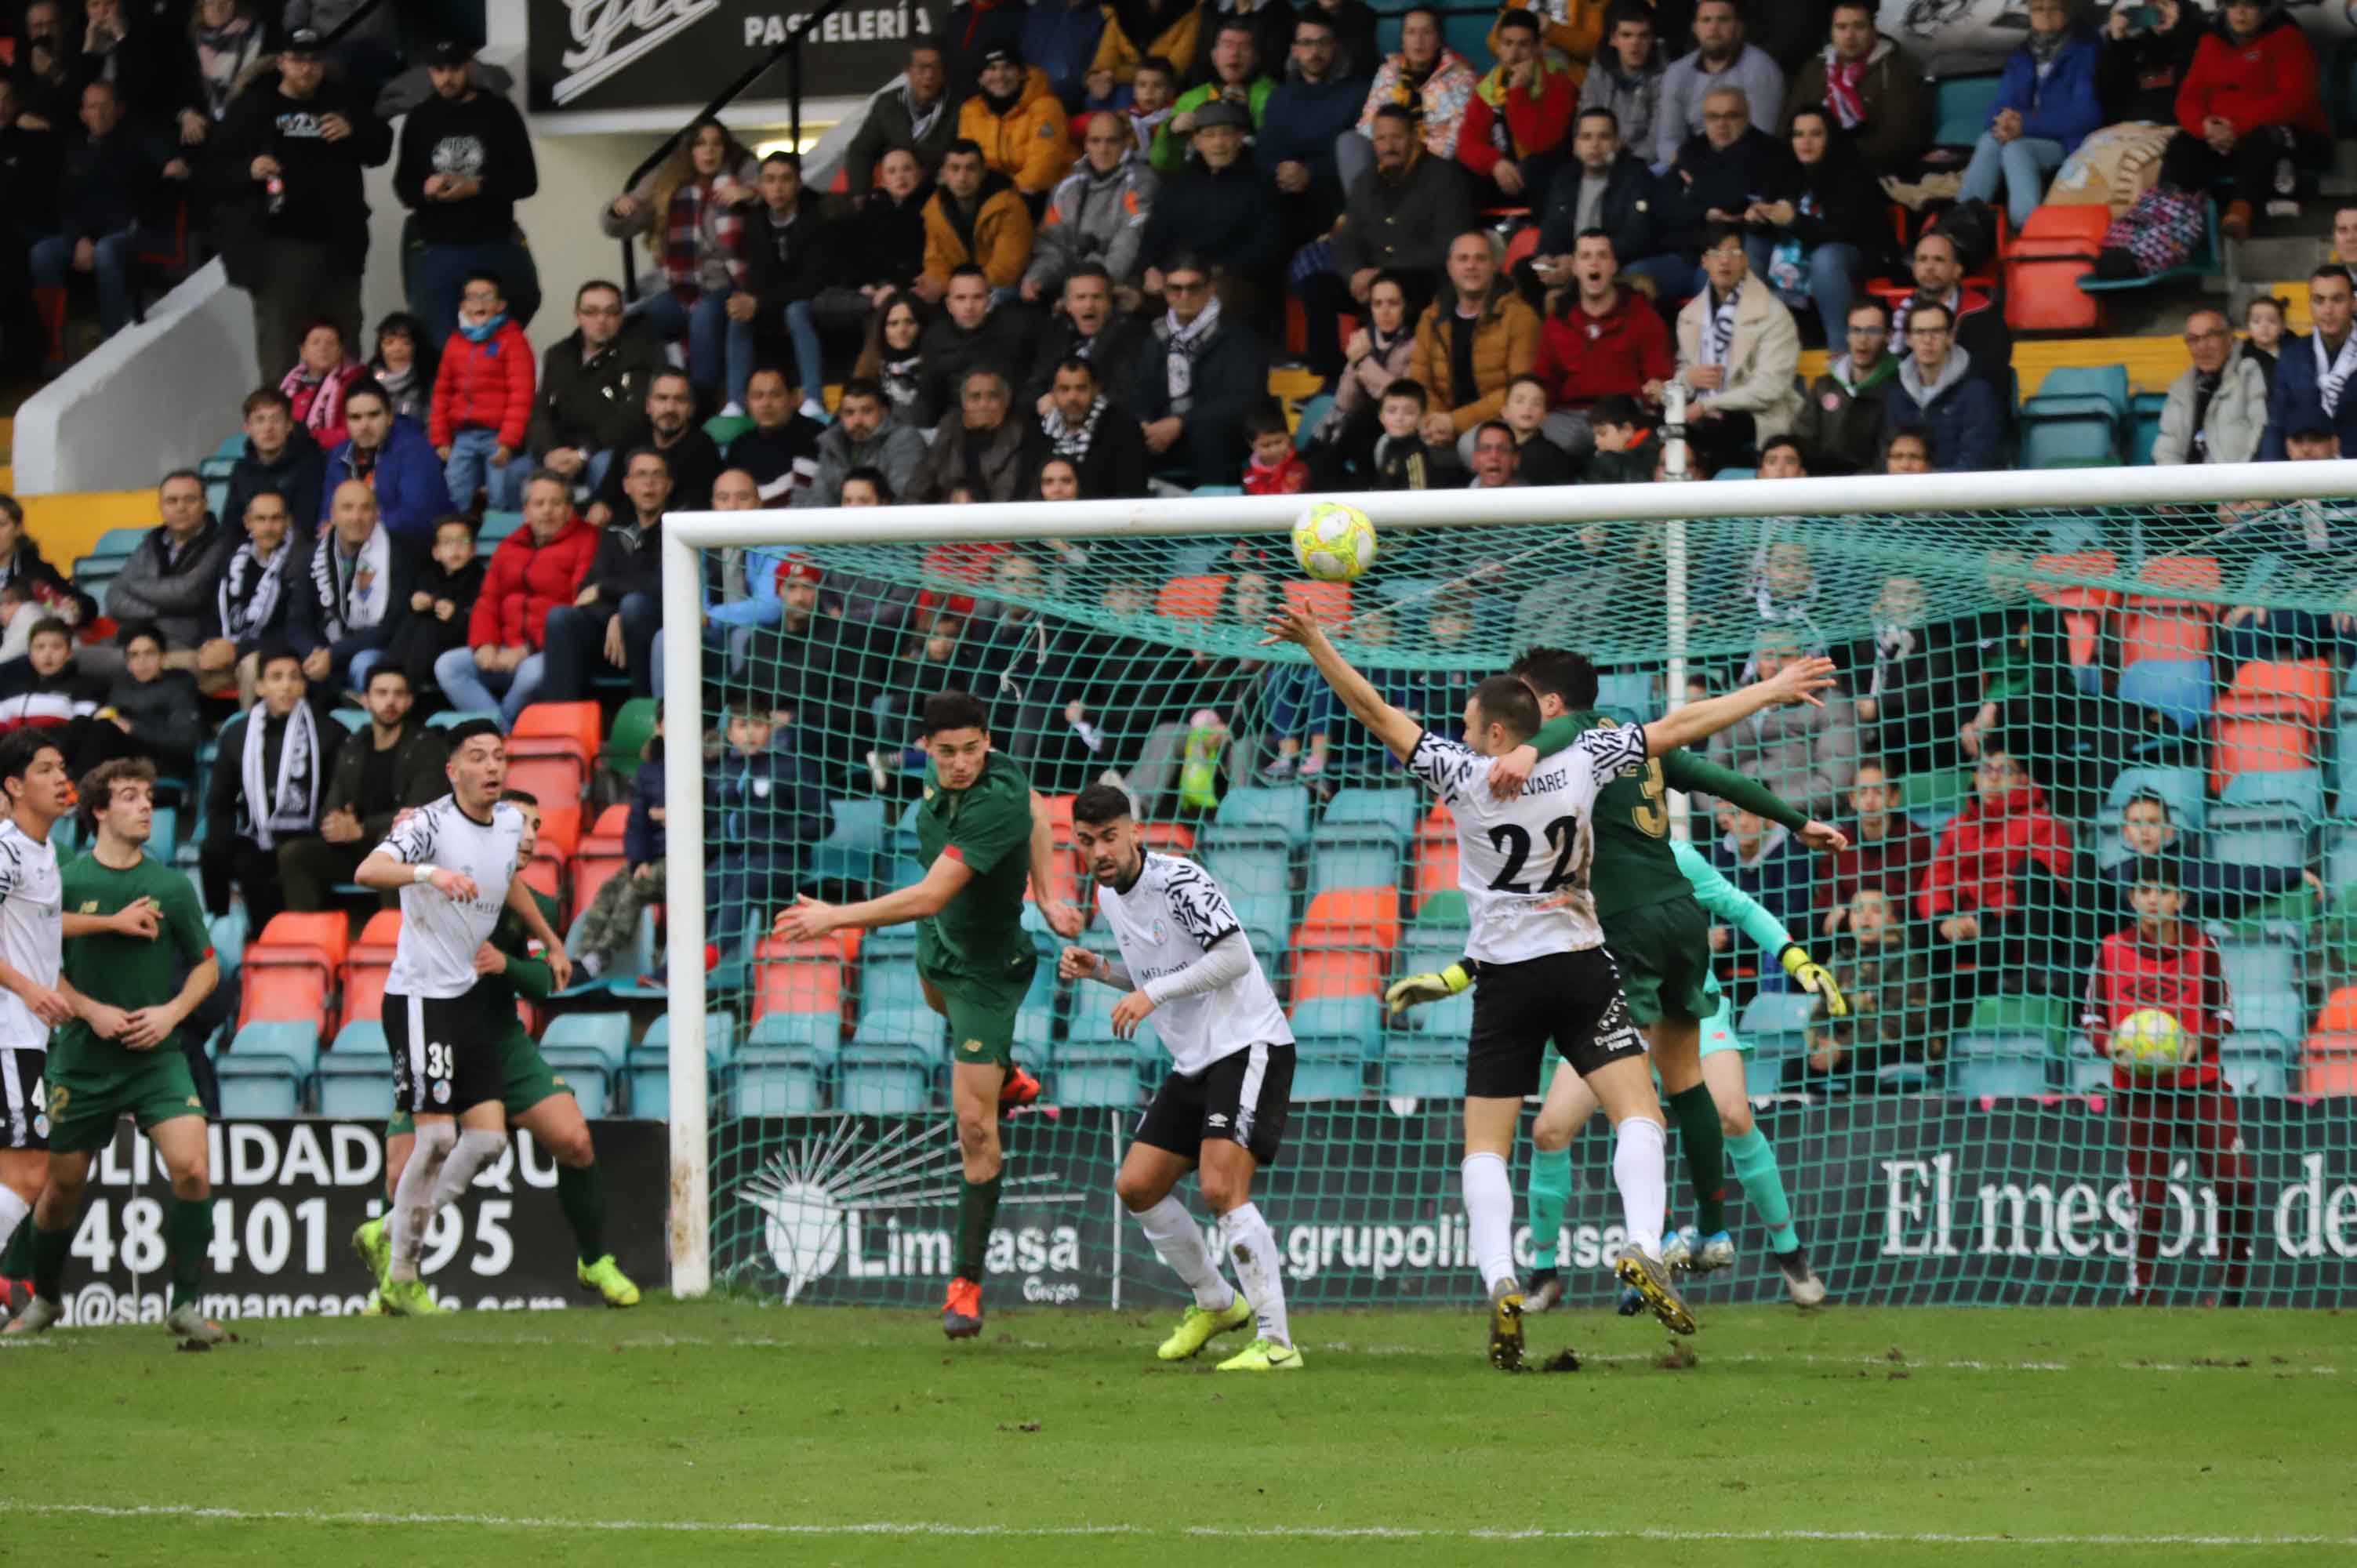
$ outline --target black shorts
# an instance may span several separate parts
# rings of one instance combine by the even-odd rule
[[[0,1048],[0,1150],[46,1151],[48,1145],[44,1079],[48,1053],[42,1050]]]
[[[457,1115],[476,1105],[503,1099],[503,1079],[500,1039],[504,1031],[497,1018],[488,1018],[482,1003],[474,993],[453,998],[414,997],[386,992],[381,1015],[388,1043],[394,1080],[396,1107],[412,1114]]]
[[[1255,1043],[1215,1061],[1200,1073],[1190,1076],[1172,1075],[1164,1080],[1134,1131],[1134,1141],[1195,1160],[1204,1142],[1223,1139],[1244,1146],[1263,1168],[1275,1165],[1287,1114],[1297,1052],[1291,1044]]]
[[[1599,947],[1507,963],[1482,963],[1479,977],[1469,1047],[1466,1092],[1469,1098],[1523,1098],[1537,1091],[1544,1050],[1549,1041],[1572,1069],[1585,1078],[1613,1060],[1643,1054],[1644,1042],[1632,1025],[1614,961],[1607,950]]]

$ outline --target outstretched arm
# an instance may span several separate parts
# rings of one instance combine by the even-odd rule
[[[1419,723],[1384,702],[1372,686],[1333,646],[1313,611],[1304,606],[1287,606],[1270,619],[1263,646],[1287,640],[1301,645],[1345,707],[1404,762],[1413,754],[1424,728]]]
[[[1830,658],[1812,657],[1787,662],[1776,674],[1729,693],[1692,703],[1644,725],[1649,754],[1659,757],[1674,747],[1698,742],[1766,708],[1798,701],[1823,706],[1816,693],[1835,685],[1834,664]]]
[[[1053,826],[1042,798],[1036,789],[1029,792],[1031,832],[1028,846],[1029,878],[1034,897],[1044,918],[1057,935],[1069,940],[1078,937],[1085,924],[1085,916],[1078,908],[1053,896],[1056,846]]]
[[[805,898],[777,915],[772,933],[796,940],[815,940],[836,929],[881,928],[936,916],[973,877],[972,870],[959,856],[944,851],[919,883],[872,899],[837,907]]]

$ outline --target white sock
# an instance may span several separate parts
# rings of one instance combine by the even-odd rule
[[[1620,1196],[1630,1244],[1650,1257],[1660,1258],[1666,1202],[1664,1127],[1659,1121],[1631,1116],[1620,1122],[1616,1129],[1613,1159],[1614,1180]]]
[[[1468,1155],[1461,1167],[1462,1189],[1473,1251],[1487,1291],[1493,1291],[1500,1282],[1513,1280],[1512,1240],[1513,1194],[1505,1162],[1499,1155],[1483,1153]]]
[[[1245,1203],[1219,1217],[1219,1228],[1223,1249],[1235,1265],[1243,1292],[1255,1311],[1259,1337],[1281,1344],[1291,1344],[1282,1282],[1282,1265],[1273,1231],[1254,1204]]]
[[[0,1185],[0,1250],[5,1250],[19,1224],[27,1221],[32,1207],[11,1188]]]
[[[484,1129],[468,1129],[459,1132],[455,1148],[444,1164],[432,1193],[431,1212],[436,1212],[461,1198],[476,1176],[496,1161],[508,1146],[505,1132]]]
[[[390,1260],[389,1276],[395,1281],[415,1281],[418,1277],[418,1259],[426,1229],[435,1211],[431,1197],[439,1174],[457,1138],[454,1122],[438,1120],[417,1123],[412,1155],[396,1186],[389,1225]]]
[[[1235,1290],[1223,1279],[1217,1262],[1205,1244],[1202,1230],[1187,1208],[1176,1197],[1167,1196],[1157,1204],[1135,1215],[1158,1257],[1191,1289],[1198,1305],[1211,1311],[1224,1310],[1234,1303]]]

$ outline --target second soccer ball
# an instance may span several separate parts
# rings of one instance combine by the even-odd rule
[[[1379,548],[1374,524],[1362,510],[1344,503],[1320,500],[1297,517],[1293,528],[1293,542],[1297,561],[1308,576],[1323,582],[1348,582],[1360,576],[1372,564]]]

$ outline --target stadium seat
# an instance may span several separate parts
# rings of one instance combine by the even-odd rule
[[[1453,897],[1462,901],[1458,883],[1458,848],[1453,831],[1438,838],[1425,831],[1419,833],[1415,843],[1412,898],[1419,918],[1436,900]]]
[[[2214,199],[2205,200],[2204,239],[2182,263],[2156,273],[2126,277],[2099,278],[2090,274],[2077,279],[2079,288],[2095,294],[2149,288],[2187,278],[2199,278],[2221,269],[2224,250],[2220,238],[2218,205]]]
[[[1326,998],[1360,998],[1379,996],[1383,986],[1386,958],[1381,953],[1347,950],[1322,951],[1296,950],[1292,954],[1292,994],[1297,1002]]]
[[[776,937],[765,937],[754,945],[749,1019],[758,1023],[772,1013],[818,1015],[836,1020],[841,1016],[846,954],[844,944],[832,940],[802,944]]]
[[[1343,825],[1372,825],[1390,829],[1403,840],[1417,832],[1424,811],[1423,795],[1415,789],[1401,788],[1351,787],[1338,789],[1320,820],[1320,832]]]
[[[615,875],[628,873],[627,859],[619,850],[590,849],[594,840],[585,840],[583,848],[569,862],[565,881],[568,895],[562,917],[567,927],[588,908],[604,885]]]
[[[2126,419],[2129,411],[2129,382],[2125,366],[2115,364],[2089,366],[2056,365],[2046,372],[2036,392],[2021,400],[2019,413],[2024,420],[2059,416],[2069,417],[2103,416],[2115,425]]]
[[[2001,82],[1999,74],[1943,77],[1933,84],[1934,144],[1971,148],[1986,126],[1996,102]]]
[[[477,532],[478,555],[488,557],[500,542],[522,525],[522,514],[519,511],[488,511],[484,515]]]
[[[1760,992],[1744,1008],[1738,1024],[1738,1034],[1757,1051],[1778,1057],[1798,1054],[1806,1049],[1806,1032],[1816,1007],[1815,997],[1803,992]]]
[[[1463,1033],[1394,1030],[1385,1038],[1382,1059],[1381,1092],[1385,1098],[1452,1100],[1463,1097],[1466,1083],[1467,1039]]]
[[[840,1019],[833,1014],[774,1011],[759,1017],[748,1033],[747,1047],[799,1047],[816,1052],[830,1063],[839,1055],[843,1041]]]
[[[831,822],[829,832],[812,848],[802,880],[813,885],[854,885],[862,888],[883,881],[887,850],[885,802],[877,799],[834,799],[828,801]]]
[[[2089,414],[2063,416],[2049,415],[2021,423],[2018,467],[2027,469],[2058,469],[2115,466],[2119,459],[2116,426],[2106,418]]]
[[[1306,451],[1320,424],[1328,418],[1335,405],[1335,398],[1329,393],[1320,393],[1306,402],[1301,407],[1296,421],[1293,433],[1297,451]]]
[[[569,802],[576,807],[585,791],[589,775],[587,766],[568,752],[544,754],[511,751],[505,787],[535,796],[544,813],[556,804]],[[565,742],[548,741],[538,744],[568,745]]]
[[[509,735],[508,750],[513,757],[518,741],[562,741],[581,764],[585,779],[603,749],[603,724],[600,704],[592,701],[533,703],[521,711]]]
[[[2074,1020],[2074,1004],[2065,998],[2043,995],[1984,996],[1974,1004],[1967,1029],[1975,1036],[1994,1038],[2032,1036],[2043,1042],[2043,1049],[2050,1054],[2063,1049]],[[1952,1045],[1951,1055],[1959,1048]]]
[[[630,1051],[620,1079],[627,1090],[629,1113],[635,1117],[654,1120],[668,1120],[670,1104],[669,1062],[662,1052],[645,1052],[642,1048]]]
[[[2147,659],[2126,666],[2120,675],[2117,693],[2121,700],[2153,709],[2186,731],[2198,730],[2208,716],[2215,693],[2208,660]]]
[[[631,1023],[629,1014],[623,1012],[573,1012],[559,1014],[550,1023],[539,1041],[544,1052],[555,1047],[596,1051],[609,1069],[621,1065],[630,1046]]]
[[[1136,1049],[1127,1042],[1072,1040],[1065,1043],[1050,1053],[1051,1091],[1056,1103],[1067,1108],[1134,1107],[1142,1097]]]
[[[252,945],[256,953],[264,947],[290,956],[297,954],[307,956],[331,972],[344,962],[349,944],[349,928],[346,917],[340,913],[300,913],[289,911],[274,916]]]
[[[914,1115],[931,1109],[934,1058],[914,1046],[897,1044],[855,1044],[845,1051],[839,1069],[838,1109],[855,1114],[876,1116]]]
[[[2240,987],[2230,979],[2229,991],[2234,1019],[2243,1027],[2269,1034],[2295,1036],[2301,1033],[2307,1023],[2307,1006],[2297,985]]]
[[[2318,659],[2291,661],[2252,660],[2236,669],[2231,688],[2218,695],[2213,708],[2220,716],[2293,719],[2313,726],[2324,724],[2335,702],[2337,680],[2331,662]]]
[[[2209,841],[2212,855],[2222,864],[2290,871],[2305,868],[2308,857],[2308,822],[2288,814],[2258,813],[2227,827],[2222,811],[2214,816]]]
[[[1936,833],[1972,795],[1972,775],[1968,770],[1957,769],[1933,773],[1910,775],[1900,780],[1900,808],[1925,831]]]
[[[574,1046],[549,1046],[544,1038],[541,1048],[543,1056],[564,1086],[571,1091],[583,1116],[595,1120],[608,1115],[612,1108],[611,1071],[604,1054],[591,1047]]]
[[[1289,845],[1302,843],[1310,837],[1309,801],[1307,792],[1299,789],[1249,786],[1239,786],[1231,789],[1221,801],[1213,822],[1221,832],[1245,827],[1270,830]]]
[[[1399,882],[1406,837],[1381,823],[1322,824],[1312,850],[1309,889],[1313,901],[1327,891],[1383,886],[1395,888]]]
[[[222,1057],[215,1064],[223,1118],[231,1120],[294,1117],[300,1113],[304,1079],[283,1058],[266,1055],[243,1058]]]
[[[2312,1056],[2307,1058],[2302,1069],[2301,1093],[2314,1097],[2335,1097],[2357,1095],[2357,1055]]]
[[[845,1048],[845,1060],[855,1051],[888,1046],[914,1052],[930,1065],[948,1061],[947,1021],[929,1008],[903,1004],[863,1007],[850,1044]]]
[[[484,720],[498,723],[500,715],[495,711],[447,709],[429,716],[426,722],[426,728],[448,728],[475,720]]]
[[[823,1066],[825,1059],[809,1047],[748,1044],[737,1058],[730,1096],[735,1115],[742,1116],[793,1115],[823,1110]]]
[[[380,960],[357,956],[347,961],[341,972],[339,1020],[348,1027],[356,1024],[373,1024],[381,1018],[383,995],[391,966],[391,959]]]
[[[716,1061],[726,1061],[733,1054],[735,1040],[735,1023],[732,1015],[725,1012],[712,1011],[705,1015],[705,1048],[707,1057]],[[638,1048],[647,1050],[666,1050],[669,1043],[670,1015],[667,1012],[658,1015],[646,1032]]]
[[[2172,822],[2183,831],[2200,831],[2204,823],[2206,807],[2205,780],[2201,769],[2185,767],[2133,767],[2122,770],[2115,779],[2106,796],[2107,815],[2115,821],[2129,800],[2143,793],[2156,795],[2169,805]]]
[[[380,1020],[347,1020],[338,1031],[329,1048],[329,1055],[363,1055],[383,1059],[387,1058],[388,1043],[384,1029]]]
[[[2238,814],[2260,810],[2297,815],[2313,821],[2324,818],[2324,787],[2322,771],[2312,767],[2271,771],[2240,773],[2227,779],[2222,795],[2223,805],[2215,819],[2222,825],[2237,820]]]
[[[1221,607],[1230,578],[1226,574],[1174,577],[1164,582],[1157,594],[1156,614],[1173,619],[1207,620],[1214,617]]]
[[[1291,1016],[1297,1041],[1297,1061],[1293,1097],[1297,1101],[1354,1098],[1364,1092],[1366,1063],[1381,1059],[1383,1053],[1383,1008],[1378,997],[1365,993],[1352,997],[1331,997],[1301,1003]],[[1461,1094],[1463,1079],[1459,1073],[1456,1088]]]
[[[2150,465],[2159,432],[2160,418],[2166,401],[2166,393],[2138,392],[2132,396],[2128,461],[2134,465]]]
[[[1399,944],[1398,892],[1396,886],[1362,886],[1328,890],[1314,897],[1297,935],[1297,946],[1308,950],[1371,950],[1386,954]]]
[[[307,1076],[315,1068],[319,1053],[318,1029],[315,1021],[283,1021],[242,1025],[231,1038],[230,1049],[215,1059],[225,1060],[231,1054],[250,1057],[274,1057],[286,1062],[300,1076]]]
[[[2048,1071],[2049,1054],[2036,1035],[1978,1035],[1968,1032],[1951,1040],[1947,1080],[1952,1093],[1965,1098],[2038,1096],[2052,1092]]]
[[[2278,719],[2217,718],[2212,722],[2212,788],[2222,799],[2233,780],[2244,775],[2310,768],[2313,734],[2305,725]]]
[[[2002,256],[2006,321],[2014,331],[2094,332],[2101,329],[2104,312],[2101,296],[2088,295],[2075,286],[2079,278],[2091,272],[2112,217],[2107,205],[2043,205],[2035,209]]]
[[[389,1117],[394,1110],[394,1084],[390,1064],[380,1036],[378,1048],[373,1052],[345,1050],[339,1035],[337,1048],[320,1058],[316,1078],[318,1111],[321,1115],[333,1118],[378,1122]]]
[[[262,1022],[304,1022],[316,1026],[327,1014],[333,971],[317,961],[315,954],[254,945],[246,949],[239,972],[241,983],[240,1025]]]

